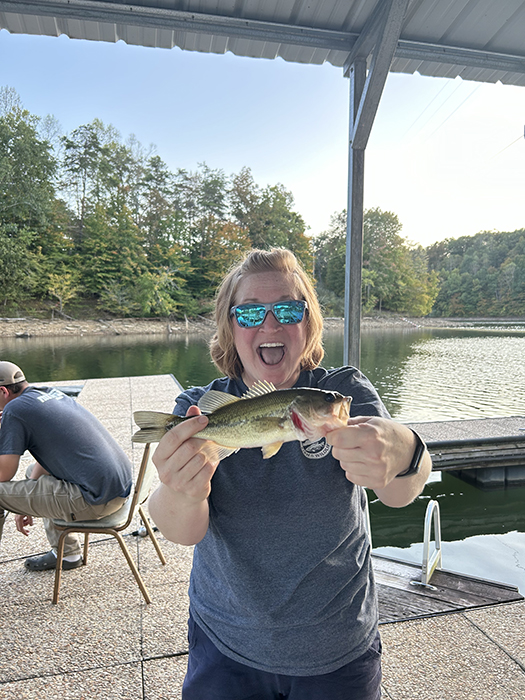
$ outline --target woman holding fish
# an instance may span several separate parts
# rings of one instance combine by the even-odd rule
[[[380,697],[381,670],[377,604],[365,518],[366,498],[362,487],[372,488],[384,504],[397,508],[408,504],[423,490],[432,462],[420,438],[405,426],[391,420],[374,387],[356,368],[346,367],[328,371],[318,366],[322,358],[322,317],[314,289],[292,252],[281,249],[253,251],[224,278],[215,301],[217,330],[211,344],[212,359],[226,376],[205,387],[188,389],[178,397],[174,413],[186,420],[139,414],[137,440],[160,441],[154,459],[162,482],[150,499],[150,515],[168,540],[196,546],[190,584],[189,656],[183,700],[261,700],[283,698],[294,700],[374,700]]]

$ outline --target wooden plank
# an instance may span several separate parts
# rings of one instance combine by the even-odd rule
[[[421,580],[421,567],[416,564],[374,554],[372,559],[378,595],[380,624],[404,620],[414,619],[503,603],[523,599],[517,588],[511,585],[482,579],[445,570],[436,570],[428,587],[417,585]]]

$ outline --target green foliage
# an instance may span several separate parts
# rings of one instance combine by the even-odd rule
[[[31,269],[32,257],[30,250],[34,235],[31,231],[18,227],[14,224],[0,224],[0,302],[6,307],[10,307],[24,300],[30,295],[31,287],[31,277],[29,273]]]
[[[16,108],[0,117],[0,222],[34,230],[46,225],[48,213],[54,200],[54,192],[52,182],[56,166],[47,143],[38,138],[36,128],[38,120],[26,111]]]
[[[116,129],[96,119],[63,136],[54,117],[39,118],[25,111],[15,90],[0,87],[0,302],[9,309],[30,301],[55,299],[61,312],[66,305],[98,304],[103,310],[120,315],[189,316],[206,310],[225,271],[249,248],[281,246],[291,249],[314,277],[327,315],[341,315],[345,289],[346,211],[333,216],[328,230],[311,241],[302,218],[294,209],[293,195],[281,184],[259,187],[248,167],[231,176],[202,162],[194,172],[182,169],[172,171],[153,149],[146,150],[132,135],[124,142]],[[412,315],[481,316],[525,315],[525,229],[509,233],[482,232],[476,236],[445,240],[425,249],[411,244],[401,236],[401,224],[396,215],[376,208],[365,211],[363,238],[362,302],[365,312],[381,309]]]
[[[294,202],[292,194],[281,184],[260,189],[255,183],[250,168],[243,168],[239,175],[233,176],[230,193],[231,211],[237,224],[248,236],[252,247],[266,249],[276,246],[288,248],[297,255],[306,270],[311,271],[313,267],[313,253],[310,239],[305,235],[306,227],[303,218],[292,209]]]
[[[435,244],[428,249],[429,260],[432,270],[438,275],[440,285],[433,311],[433,315],[466,317],[473,316],[519,316],[525,314],[525,229],[512,232],[483,232],[474,236],[455,239],[448,239]]]
[[[49,276],[49,294],[57,299],[59,304],[59,312],[62,313],[66,304],[75,298],[79,290],[78,278],[76,274],[72,272],[66,272],[61,275],[52,273]]]
[[[376,308],[420,316],[429,314],[437,292],[437,274],[428,271],[426,253],[421,247],[410,246],[400,235],[401,225],[396,215],[376,208],[366,211],[364,215],[363,241],[362,296],[363,309],[366,314]],[[346,211],[332,216],[330,228],[315,239],[314,244],[316,260],[316,276],[320,283],[320,289],[330,292],[338,299],[344,299],[346,252]],[[329,307],[336,308],[336,304],[332,300]]]
[[[67,304],[81,309],[87,302],[115,315],[193,315],[207,310],[225,271],[250,247],[286,246],[295,252],[309,271],[312,267],[312,248],[301,216],[293,210],[293,196],[281,185],[258,187],[248,167],[232,177],[201,162],[195,172],[179,169],[173,173],[152,148],[147,152],[132,135],[124,142],[116,129],[96,119],[64,135],[54,117],[38,118],[25,111],[15,90],[0,87],[0,270],[6,275],[0,283],[0,301],[9,306],[29,299],[56,300],[60,312]]]
[[[17,94],[5,88],[0,91],[0,269],[1,273],[0,288],[0,301],[7,307],[12,307],[26,300],[45,288],[45,262],[42,248],[45,240],[55,234],[56,209],[53,182],[56,166],[49,143],[40,138],[37,132],[38,119],[22,109]]]

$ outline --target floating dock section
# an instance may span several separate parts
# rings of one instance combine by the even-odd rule
[[[432,457],[434,471],[448,471],[466,481],[484,489],[499,489],[525,485],[525,415],[513,417],[413,423],[407,424],[419,433],[425,441]]]

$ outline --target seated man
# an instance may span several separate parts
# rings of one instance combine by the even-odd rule
[[[29,385],[21,369],[11,362],[0,361],[0,408],[1,416],[0,439],[0,539],[2,534],[6,510],[15,513],[17,530],[27,536],[34,517],[44,517],[45,530],[52,549],[45,555],[26,559],[25,566],[33,572],[56,568],[56,551],[60,533],[53,525],[52,519],[77,520],[97,520],[118,510],[132,489],[131,465],[124,452],[100,422],[74,399],[54,388],[37,388]],[[72,569],[82,565],[80,542],[76,534],[68,534],[65,543],[63,569]],[[20,457],[27,449],[37,462],[28,469],[24,480],[12,481],[18,469]]]

